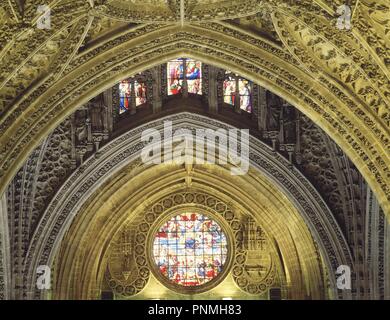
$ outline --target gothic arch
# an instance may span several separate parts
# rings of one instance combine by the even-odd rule
[[[371,79],[362,65],[352,68],[346,55],[353,48],[362,59],[368,56],[367,49],[356,45],[350,35],[343,34],[340,41],[341,49],[337,51],[334,47],[335,39],[327,39],[325,30],[333,30],[330,7],[321,3],[327,10],[317,8],[312,16],[307,9],[298,14],[299,6],[287,7],[284,3],[279,10],[272,2],[269,6],[275,27],[283,43],[284,47],[223,22],[218,23],[212,22],[186,24],[180,28],[175,25],[141,24],[129,30],[121,28],[114,30],[99,41],[77,51],[96,13],[84,2],[68,5],[69,14],[78,6],[78,14],[59,31],[68,30],[73,36],[65,37],[70,48],[61,52],[48,69],[33,71],[41,75],[24,88],[23,93],[17,92],[9,106],[2,106],[0,171],[2,192],[28,155],[49,132],[80,105],[124,77],[141,71],[177,56],[189,56],[237,72],[279,95],[303,112],[331,136],[353,161],[373,190],[387,215],[390,209],[389,168],[388,90],[384,81],[387,74],[380,56],[375,60],[379,65],[376,77]],[[368,12],[370,4],[363,3],[357,12],[362,15]],[[23,61],[27,65],[41,49],[37,50]],[[311,17],[313,28],[308,27],[303,14]],[[40,34],[42,44],[47,44],[48,40]],[[61,19],[66,21],[66,14],[60,12]],[[298,33],[288,26],[294,24]],[[18,75],[16,70],[10,77]],[[59,19],[56,23],[65,23]],[[375,93],[380,98],[374,99]]]
[[[102,186],[106,185],[108,191],[116,188],[113,184],[116,180],[122,183],[143,173],[150,180],[149,172],[158,172],[152,168],[145,167],[138,159],[143,145],[140,139],[141,132],[148,128],[156,128],[162,131],[164,120],[171,120],[176,128],[228,128],[232,127],[221,122],[189,113],[178,113],[149,123],[129,131],[102,148],[95,156],[89,159],[68,179],[57,193],[46,210],[34,234],[25,262],[25,268],[26,282],[30,285],[29,298],[40,293],[34,292],[35,271],[37,266],[41,264],[53,264],[65,234],[71,228],[77,228],[79,219],[84,220],[84,224],[89,224],[87,216],[77,214],[84,211],[88,203],[92,206],[97,205],[94,210],[88,211],[92,216],[95,209],[103,205],[99,200],[94,204],[92,199],[100,199],[99,194],[105,190]],[[328,270],[331,274],[341,264],[353,265],[347,244],[332,214],[320,196],[306,179],[296,170],[291,167],[286,159],[274,153],[269,147],[252,137],[250,142],[253,148],[250,155],[251,165],[250,183],[246,183],[247,186],[258,183],[275,192],[281,192],[282,203],[291,212],[295,212],[310,231],[313,237],[318,244]],[[213,175],[226,178],[226,174],[220,174],[227,170],[222,168],[210,174],[203,170],[197,178],[201,181],[202,176],[215,189],[202,188],[211,192],[222,188]],[[167,175],[172,181],[166,185],[178,185],[174,188],[166,192],[183,188],[183,182],[179,183],[178,180],[183,180],[188,175],[183,168],[174,168],[174,174]],[[149,196],[147,201],[137,195],[138,202],[131,204],[141,210],[152,203],[153,195],[149,192]],[[125,213],[121,208],[125,205],[123,201],[116,202],[114,194],[114,200],[107,202],[112,210]],[[226,183],[222,183],[225,189],[234,195],[233,189],[227,185],[232,183],[227,178]],[[242,194],[235,199],[246,199],[250,202],[256,203],[255,199],[249,200],[248,196]],[[334,279],[330,277],[332,291],[335,290]],[[125,188],[121,196],[125,198],[129,191]],[[168,169],[161,168],[161,175]],[[78,236],[82,237],[85,232],[79,232]],[[260,176],[255,172],[261,172]],[[118,188],[122,188],[119,182]],[[229,201],[225,194],[225,200]]]
[[[11,294],[10,273],[11,275],[10,264],[10,248],[9,244],[10,240],[9,232],[8,228],[7,215],[6,195],[2,195],[4,196],[0,199],[0,300],[5,300],[10,298]]]

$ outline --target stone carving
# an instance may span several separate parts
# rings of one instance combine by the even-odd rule
[[[262,45],[264,49],[265,48],[267,47],[267,49],[272,51],[273,54],[280,54],[285,59],[287,59],[294,60],[287,57],[289,56],[284,51],[280,50],[279,49],[279,53],[275,46],[274,48],[268,44],[266,46],[264,43],[260,45]],[[380,164],[380,168],[384,168],[383,163],[387,163],[386,162],[381,156],[378,156],[374,157],[368,157],[376,160],[374,161]],[[233,32],[228,28],[224,26],[225,29],[227,29],[229,35],[232,36],[242,37],[243,35],[238,32],[237,31]],[[373,170],[377,172],[381,172],[376,169],[374,169],[376,165],[373,162],[370,166],[366,166],[371,170]],[[349,143],[353,143],[355,139],[351,135],[347,138]],[[237,52],[240,56],[244,56],[245,54],[243,50],[238,50]],[[383,187],[386,188],[385,185],[386,187],[385,181],[381,180],[378,180]],[[291,81],[295,82],[297,79],[289,75],[288,77]],[[18,140],[26,146],[27,140],[24,139],[22,140]],[[82,55],[81,54],[80,59],[84,60],[88,55],[86,54],[87,55]],[[42,85],[42,89],[46,91],[47,87],[47,84]],[[18,112],[14,112],[11,117],[15,117],[19,114]],[[222,26],[218,25],[216,26],[219,28],[215,28],[212,30],[220,30]],[[237,60],[237,65],[244,67],[244,65],[238,61]],[[279,79],[278,80],[278,85],[281,85],[283,81]],[[141,29],[138,29],[136,33],[133,34],[134,37],[138,32],[138,35]],[[185,34],[186,38],[191,37],[191,35],[189,34]],[[75,66],[72,61],[71,63],[70,61],[69,66]],[[11,157],[15,154],[12,152],[8,153]],[[357,136],[359,139],[363,139],[362,135]],[[328,84],[328,82],[326,80],[321,83]],[[331,89],[337,89],[334,87],[332,87],[330,83],[329,83]],[[320,108],[315,108],[318,112],[322,109]],[[272,75],[269,75],[268,79],[272,79]],[[18,148],[13,151],[21,150],[22,149],[18,147]],[[10,142],[9,146],[13,146],[15,145]],[[382,135],[376,135],[379,139]],[[36,116],[39,117],[39,112],[37,112]],[[253,66],[249,68],[254,71]],[[257,43],[252,38],[253,43]],[[114,43],[119,43],[116,39]],[[256,40],[258,44],[260,44],[259,40]],[[230,60],[228,59],[230,58],[226,57],[226,61]],[[259,70],[259,74],[262,74],[261,70]],[[147,28],[151,29],[152,27],[148,26]],[[206,50],[210,53],[210,49]],[[340,133],[346,132],[344,131],[340,131]],[[7,170],[4,166],[3,170]],[[91,50],[88,54],[92,53],[92,51]],[[7,119],[11,120],[12,119],[7,117]],[[371,149],[370,153],[371,152],[375,152]],[[106,48],[109,46],[105,44]],[[351,127],[352,123],[348,125]],[[256,61],[256,56],[255,58],[254,56],[255,60],[252,61]],[[178,41],[180,41],[180,38],[178,38]],[[216,40],[212,40],[213,43]],[[21,148],[24,145],[20,145]],[[364,137],[366,140],[367,138],[368,137]],[[247,38],[250,36],[246,36]],[[204,40],[208,42],[206,39]],[[279,72],[280,70],[276,71]],[[269,64],[269,62],[266,63]],[[324,116],[326,116],[325,113]],[[329,117],[326,118],[329,119]],[[264,69],[263,72],[264,74]],[[294,88],[289,88],[292,89]],[[312,93],[311,91],[310,94]]]
[[[298,107],[320,123],[355,160],[357,167],[372,187],[388,216],[390,199],[389,166],[389,57],[389,5],[387,0],[361,1],[354,7],[353,32],[338,32],[335,28],[335,13],[340,2],[322,0],[293,2],[288,0],[250,1],[185,1],[185,13],[186,27],[178,28],[180,6],[178,1],[169,1],[165,11],[160,10],[162,2],[148,1],[149,13],[158,10],[159,18],[152,14],[153,23],[126,25],[120,21],[144,22],[151,19],[141,10],[119,10],[118,2],[111,4],[104,0],[93,1],[94,7],[86,0],[54,2],[53,8],[52,30],[43,31],[35,28],[38,1],[27,1],[22,5],[17,1],[0,0],[0,165],[0,188],[4,190],[16,173],[11,192],[10,206],[16,210],[9,215],[14,227],[18,229],[14,244],[18,251],[25,251],[32,232],[49,197],[39,190],[32,214],[22,210],[30,205],[26,199],[31,196],[35,169],[42,158],[39,152],[30,153],[48,133],[48,125],[54,121],[64,120],[64,115],[80,106],[81,97],[97,90],[109,79],[126,70],[154,61],[163,55],[167,57],[183,51],[204,56],[231,67],[286,94],[285,98],[296,101]],[[352,247],[361,239],[349,240],[356,230],[363,229],[361,219],[351,223],[359,213],[359,205],[354,204],[359,192],[350,199],[339,198],[345,188],[357,189],[359,184],[354,178],[353,167],[347,169],[345,184],[335,180],[342,171],[334,171],[325,158],[311,157],[319,161],[321,176],[313,175],[322,181],[321,191],[334,186],[331,196],[325,196]],[[282,122],[286,128],[281,133],[279,111],[275,109],[274,120],[263,137],[275,143],[274,149],[288,155],[291,163],[299,165],[302,159],[296,140],[292,144],[289,137],[281,149],[280,134],[290,137],[295,122]],[[70,156],[72,169],[105,144],[106,135],[100,123],[91,139],[87,140],[88,146],[79,145]],[[41,186],[55,189],[62,183],[51,173],[50,182]],[[29,167],[18,170],[30,152]],[[20,266],[22,254],[16,253],[15,263]],[[29,220],[27,230],[20,228],[25,218]],[[350,165],[343,159],[340,166]],[[302,170],[310,180],[308,171]]]
[[[254,114],[258,116],[264,116],[266,125],[262,133],[265,142],[269,143],[288,158],[291,163],[295,163],[323,195],[347,237],[349,236],[353,229],[347,228],[346,222],[347,216],[352,216],[353,209],[346,211],[345,206],[354,201],[350,199],[341,199],[341,194],[348,194],[341,189],[336,178],[340,173],[333,170],[341,170],[347,166],[341,165],[339,169],[335,169],[338,165],[329,165],[331,156],[325,151],[321,150],[325,135],[306,117],[302,116],[290,105],[269,91],[264,98],[267,111],[259,114],[256,108]],[[66,162],[68,167],[65,176],[60,163],[50,164],[51,160],[46,157],[43,162],[42,175],[44,181],[49,176],[54,176],[58,183],[44,184],[38,188],[35,198],[31,217],[34,225],[39,218],[46,204],[53,194],[53,190],[59,187],[66,176],[101,147],[102,143],[110,137],[112,128],[107,124],[112,121],[116,122],[118,117],[118,89],[115,85],[108,95],[112,98],[112,105],[107,105],[105,97],[107,93],[97,96],[71,116],[67,123],[62,124],[69,132],[66,139],[57,133],[52,134],[54,145],[58,145],[60,140],[63,147],[68,145],[68,149],[51,150],[50,143],[46,146],[48,156],[53,157],[59,153],[67,158]],[[166,98],[166,69],[164,64],[161,70],[161,91]],[[218,75],[218,96],[221,97],[224,70],[219,70]],[[152,76],[149,70],[135,77],[140,81],[144,81]],[[257,107],[259,96],[259,90],[255,85],[253,101]],[[208,66],[204,64],[204,90],[207,90],[207,74]],[[57,175],[51,174],[47,167],[56,168],[56,173],[63,172]],[[312,170],[314,165],[325,166],[323,170]],[[153,103],[154,98],[151,94],[147,100]],[[151,93],[152,84],[148,84]],[[302,156],[300,151],[304,151]],[[34,228],[28,232],[33,232]]]
[[[344,233],[354,254],[356,264],[362,261],[364,246],[358,245],[364,237],[361,209],[363,204],[361,194],[361,178],[358,172],[338,150],[331,152],[337,148],[319,129],[282,99],[267,91],[266,127],[262,132],[263,140],[272,145],[275,151],[279,151],[294,165],[301,170],[323,196],[327,204],[331,209]],[[71,126],[73,131],[69,134],[64,132],[72,142],[64,142],[61,133],[56,139],[57,132],[48,140],[53,139],[53,144],[58,143],[59,138],[62,142],[62,149],[51,148],[46,145],[47,153],[36,165],[30,165],[31,172],[28,176],[23,173],[15,181],[16,185],[24,184],[29,181],[22,189],[27,190],[24,199],[30,198],[34,199],[30,212],[21,211],[20,217],[29,217],[29,231],[20,231],[20,238],[15,239],[15,249],[20,241],[25,247],[46,205],[67,176],[104,145],[109,139],[112,129],[107,122],[116,121],[118,111],[105,103],[103,96],[99,94],[71,117]],[[122,41],[131,41],[138,35],[158,29],[157,25],[138,27],[136,32],[126,34],[115,40],[107,41],[104,48],[88,50],[67,62],[65,71],[89,61],[101,51],[110,49]],[[274,53],[292,63],[297,63],[294,59],[281,49],[246,35],[245,40]],[[221,32],[225,31],[233,37],[245,37],[223,24],[209,23],[208,27]],[[346,101],[351,101],[343,92],[326,78],[320,79]],[[223,103],[221,82],[224,76],[224,70],[218,69],[218,99]],[[162,83],[161,87],[162,97],[166,96],[166,69],[164,64],[161,68]],[[204,80],[205,99],[209,93],[207,79],[208,65],[204,65]],[[117,85],[112,88],[112,104],[117,107],[118,103]],[[18,194],[21,190],[18,186],[11,198],[16,200],[10,206],[18,207]],[[367,147],[376,152],[361,133],[357,133],[354,131]],[[137,76],[140,80],[151,79],[149,70]],[[189,32],[174,37],[178,40],[185,36],[196,39],[193,33]],[[34,175],[39,177],[37,190],[32,191]],[[258,105],[257,85],[255,85],[254,107]],[[335,158],[332,154],[341,154],[336,164],[329,159]],[[41,176],[34,173],[34,169],[42,165]],[[9,218],[17,220],[16,229],[22,221],[16,215]],[[384,169],[386,164],[378,154],[377,158]],[[182,44],[178,47],[189,49],[190,45]],[[346,184],[336,177],[345,176]],[[148,92],[152,93],[152,84],[148,83]],[[156,97],[149,95],[148,101],[153,102]],[[353,195],[349,197],[349,187],[354,189]],[[351,236],[356,232],[359,234],[358,240]],[[367,124],[372,124],[371,119],[364,118]],[[67,160],[57,158],[58,152]],[[312,92],[316,98],[321,99],[317,92]],[[67,167],[64,174],[62,166],[65,162]],[[354,126],[350,122],[345,122],[350,127]],[[23,254],[19,253],[19,259],[23,259]],[[44,111],[37,111],[36,117]],[[376,129],[377,136],[383,137]],[[326,145],[325,149],[321,146],[324,142]],[[260,59],[253,54],[253,59]],[[255,116],[260,113],[255,109]],[[213,44],[215,40],[207,40]],[[25,203],[22,208],[29,207]],[[253,70],[261,72],[260,68]],[[299,82],[298,78],[292,80]],[[84,75],[81,79],[87,79]],[[50,170],[56,168],[55,172]],[[360,114],[356,109],[355,113]]]
[[[131,296],[136,294],[144,288],[149,279],[150,271],[146,263],[145,236],[143,232],[136,228],[125,227],[124,230],[121,230],[113,241],[109,250],[110,252],[110,256],[106,276],[107,281],[110,287],[116,294],[124,296]]]
[[[383,212],[379,206],[377,201],[373,196],[372,190],[367,189],[367,198],[366,223],[368,231],[366,235],[368,241],[365,243],[366,251],[362,255],[364,256],[365,264],[361,266],[360,273],[365,273],[371,279],[369,289],[365,287],[363,283],[359,286],[356,295],[363,299],[370,295],[374,299],[386,299],[386,269],[385,265],[387,260],[386,251],[386,237],[385,218]]]
[[[283,34],[287,35],[291,29],[300,30],[300,32],[289,38],[289,48],[295,51],[292,53],[304,64],[310,63],[310,70],[316,73],[319,70],[323,70],[333,76],[338,76],[342,83],[350,89],[355,91],[384,121],[389,127],[389,114],[388,97],[390,93],[389,79],[382,73],[380,68],[376,68],[373,63],[370,63],[368,57],[369,53],[361,50],[356,50],[360,44],[353,43],[346,34],[335,32],[331,34],[322,32],[330,23],[324,19],[319,19],[315,26],[317,30],[313,31],[311,22],[309,15],[303,17],[298,12],[294,12],[296,16],[286,19],[280,14],[273,16],[278,20],[277,27],[284,31]],[[342,40],[345,53],[339,52],[338,48]],[[373,77],[369,80],[366,75],[369,71]],[[294,48],[304,47],[306,49],[300,51]],[[354,55],[351,61],[350,54]],[[321,67],[317,68],[320,63]],[[310,27],[306,24],[310,23]],[[361,61],[361,64],[356,62]]]
[[[54,244],[58,245],[59,238],[56,241],[57,234],[67,219],[70,219],[70,213],[74,205],[79,201],[81,196],[109,171],[116,163],[120,163],[135,152],[139,152],[142,147],[139,143],[132,146],[125,142],[127,138],[133,139],[136,134],[149,127],[156,128],[156,123],[151,123],[134,130],[112,142],[109,147],[103,147],[100,152],[109,152],[112,156],[107,164],[96,171],[96,176],[88,174],[88,177],[82,178],[82,182],[78,183],[76,181],[82,177],[85,170],[86,166],[96,167],[96,162],[101,158],[91,157],[79,168],[84,169],[76,171],[63,186],[56,197],[51,202],[42,220],[39,228],[40,232],[35,234],[30,244],[29,251],[25,259],[26,262],[25,267],[29,271],[35,263],[47,263]],[[324,211],[319,215],[316,214],[316,210],[308,201],[307,194],[303,195],[296,187],[294,183],[287,178],[285,172],[279,172],[280,168],[288,163],[283,157],[272,154],[270,150],[265,149],[254,140],[252,145],[258,145],[257,150],[263,149],[263,152],[269,153],[268,157],[273,160],[269,162],[265,160],[264,156],[257,155],[256,153],[251,153],[251,160],[261,168],[268,171],[271,175],[289,190],[293,197],[299,200],[304,211],[310,217],[310,221],[317,230],[323,244],[332,265],[336,268],[341,263],[351,263],[348,257],[347,261],[341,262],[338,257],[341,252],[336,253],[334,248],[341,243],[345,257],[349,256],[348,249],[344,244],[344,240],[342,235],[338,229],[337,224],[331,222],[338,244],[334,243],[329,234],[325,231],[322,219],[325,218],[332,222],[333,217],[319,196],[305,179],[296,171],[292,171],[294,178],[305,185],[305,190],[311,190],[312,194],[312,199],[316,199],[316,209],[319,203]],[[185,114],[186,119],[211,127],[224,125],[213,120],[190,114]],[[67,199],[67,205],[60,211],[55,207],[63,202],[59,197],[68,197],[68,191],[74,195]],[[114,150],[122,144],[126,146],[122,153],[115,154]],[[172,116],[172,121],[183,121],[183,114]],[[31,276],[26,271],[25,281],[28,283]],[[43,234],[48,235],[47,242],[41,238]],[[53,228],[46,229],[50,224]],[[271,163],[275,161],[279,162],[279,164]],[[33,253],[38,249],[40,253]],[[57,220],[56,224],[51,220]],[[76,182],[77,188],[73,187]]]
[[[176,0],[162,1],[116,1],[100,1],[99,5],[95,6],[95,13],[115,20],[137,23],[145,23],[156,22],[173,23],[181,20],[180,1]],[[193,22],[201,22],[213,20],[231,19],[242,16],[247,16],[257,12],[263,3],[262,1],[250,0],[239,2],[230,0],[226,1],[210,1],[202,0],[200,1],[188,0],[183,1],[184,10],[183,15],[184,21]]]
[[[267,239],[260,227],[256,225],[250,216],[238,217],[228,205],[217,198],[200,192],[182,192],[172,194],[162,199],[147,209],[145,213],[134,222],[119,231],[110,248],[110,256],[108,265],[107,280],[112,290],[117,294],[124,296],[131,296],[141,291],[147,283],[151,270],[147,263],[146,243],[148,237],[154,237],[149,231],[158,217],[168,210],[173,209],[178,206],[183,207],[194,204],[203,206],[223,217],[230,226],[229,234],[233,236],[236,255],[231,268],[234,280],[241,289],[251,294],[260,294],[265,292],[274,282],[276,275],[275,268],[271,256],[272,249],[267,246]]]
[[[32,211],[30,216],[31,222],[31,228],[29,233],[32,234],[40,217],[44,210],[49,199],[51,199],[56,191],[69,175],[72,170],[71,155],[71,148],[72,148],[70,132],[70,123],[69,119],[61,124],[58,128],[56,128],[45,144],[44,149],[35,174],[35,185],[31,187],[35,189],[35,194],[31,195],[33,202],[31,206]]]
[[[4,245],[3,241],[3,237],[2,230],[0,230],[0,300],[5,300],[6,298],[5,286],[6,276],[4,268],[4,264],[5,262],[3,256],[4,255],[3,250],[3,245]]]
[[[233,278],[237,285],[243,290],[251,294],[263,294],[268,288],[272,286],[277,275],[276,274],[275,261],[272,260],[272,254],[268,245],[269,241],[262,230],[251,217],[247,216],[241,224],[240,238],[243,239],[239,242],[233,268]]]

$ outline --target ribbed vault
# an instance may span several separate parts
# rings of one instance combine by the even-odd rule
[[[80,105],[123,78],[178,56],[193,57],[240,74],[274,92],[298,108],[329,134],[353,161],[373,190],[387,215],[390,209],[389,172],[389,118],[388,21],[384,18],[389,9],[385,1],[361,1],[357,4],[353,3],[355,26],[351,31],[340,31],[335,26],[337,4],[325,1],[291,3],[287,1],[265,1],[252,12],[245,1],[246,15],[262,10],[270,12],[272,26],[278,35],[278,39],[261,36],[230,20],[237,17],[228,16],[229,9],[220,7],[225,19],[217,22],[201,18],[192,22],[190,13],[174,22],[148,24],[128,16],[124,20],[111,11],[110,21],[103,24],[101,33],[89,38],[91,25],[103,17],[100,9],[105,10],[106,1],[58,1],[53,4],[52,30],[44,31],[33,27],[38,18],[34,1],[25,3],[22,8],[4,1],[2,29],[4,47],[0,54],[2,58],[0,139],[1,151],[0,161],[1,189],[2,193],[29,154],[49,132]],[[209,16],[210,12],[218,13],[219,2],[204,15]],[[188,1],[185,8],[191,8]]]
[[[285,277],[294,286],[299,297],[306,295],[318,297],[325,291],[316,285],[322,264],[299,255],[301,251],[289,249],[296,241],[294,234],[301,234],[312,247],[306,248],[297,241],[297,246],[314,254],[316,243],[326,269],[331,275],[340,264],[352,266],[355,284],[351,294],[360,297],[387,297],[389,269],[388,254],[388,228],[381,215],[381,207],[388,219],[390,212],[390,25],[388,0],[333,1],[329,0],[292,0],[230,1],[187,0],[175,1],[59,0],[50,2],[51,25],[49,29],[39,29],[37,23],[43,13],[40,1],[0,0],[0,170],[1,220],[9,222],[0,225],[0,297],[31,298],[40,296],[35,287],[36,267],[42,264],[52,265],[65,254],[76,258],[68,265],[73,273],[59,272],[60,291],[54,292],[62,297],[72,296],[85,289],[91,297],[96,297],[100,283],[91,280],[93,276],[101,276],[95,259],[104,259],[104,249],[90,248],[94,255],[85,260],[82,252],[73,251],[64,235],[84,227],[83,211],[94,197],[107,191],[110,181],[124,192],[128,186],[120,177],[120,168],[128,168],[128,179],[134,179],[131,163],[140,153],[139,139],[124,135],[97,152],[70,177],[60,190],[51,190],[46,199],[50,199],[56,193],[49,206],[41,198],[36,203],[29,192],[35,188],[36,178],[49,134],[81,106],[125,78],[177,57],[193,57],[208,65],[230,70],[273,92],[296,107],[328,134],[351,160],[369,186],[366,200],[355,203],[365,197],[365,184],[358,196],[353,193],[361,178],[357,172],[342,182],[345,198],[342,214],[330,210],[322,199],[333,202],[328,190],[316,189],[278,154],[262,146],[256,139],[251,140],[251,174],[247,177],[259,190],[244,189],[248,192],[275,192],[295,223],[290,229],[281,222],[277,230],[268,230],[269,235],[283,238],[280,248],[293,254],[287,260],[295,278]],[[200,167],[195,183],[198,191],[218,194],[219,183],[207,174],[209,167]],[[233,189],[229,191],[231,198],[237,198],[234,205],[241,210],[256,211],[252,215],[261,223],[269,223],[267,208],[255,207],[256,199],[247,200],[254,205],[247,209]],[[202,127],[204,123],[219,127],[208,118],[197,119],[186,114],[188,123]],[[228,185],[232,182],[224,174],[225,167],[217,167],[213,173]],[[67,285],[81,278],[86,280],[88,288]],[[346,163],[339,162],[336,149],[328,154],[343,169]],[[351,12],[351,29],[345,27],[345,22],[347,7]],[[112,201],[118,206],[135,205],[114,197]],[[172,192],[184,189],[180,181],[174,181]],[[94,275],[78,270],[78,266],[95,269]],[[189,174],[182,168],[170,168],[183,171],[179,176],[188,181]],[[334,277],[330,277],[331,297],[335,295]],[[125,213],[118,207],[115,212],[125,221]],[[113,225],[107,226],[106,235],[114,235]],[[291,232],[290,240],[278,234],[283,231]],[[344,235],[340,231],[333,215],[340,220]],[[148,172],[153,175],[153,169],[138,166]],[[85,245],[91,245],[90,239],[84,238]],[[301,275],[294,274],[297,269],[304,270]],[[339,182],[345,178],[336,173]],[[270,210],[276,215],[276,209],[270,205]],[[40,208],[38,215],[30,211]],[[97,218],[91,213],[89,222]],[[365,202],[361,211],[355,209]],[[348,239],[351,254],[344,236]]]

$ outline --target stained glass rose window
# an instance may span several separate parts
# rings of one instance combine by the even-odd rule
[[[202,214],[196,213],[184,213],[173,217],[162,225],[155,236],[153,244],[153,250],[154,260],[157,265],[160,272],[164,276],[172,283],[186,287],[194,287],[203,285],[217,277],[222,271],[227,258],[228,248],[227,239],[221,227],[217,222]]]

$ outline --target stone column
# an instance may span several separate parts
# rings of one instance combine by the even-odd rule
[[[75,113],[73,113],[71,117],[71,157],[71,167],[73,171],[77,166],[77,162],[76,148],[76,139],[75,134],[76,136],[75,127]]]
[[[136,101],[135,84],[135,80],[133,77],[131,80],[131,91],[129,107],[131,116],[132,115],[136,114]]]
[[[153,83],[152,87],[153,93],[153,113],[157,113],[161,111],[162,107],[162,95],[161,90],[162,92],[161,73],[161,67],[160,65],[152,69]]]
[[[186,98],[188,97],[188,85],[186,75],[187,66],[187,62],[185,58],[183,60],[183,82],[182,89],[183,97]]]
[[[266,93],[266,89],[260,86],[258,86],[258,110],[257,119],[258,125],[258,129],[262,134],[267,128],[266,129],[267,114],[267,104]]]
[[[385,221],[384,222],[384,299],[386,300],[390,300],[390,223],[388,218],[384,217]]]
[[[381,265],[385,263],[383,254],[386,254],[386,236],[385,232],[386,230],[385,226],[386,222],[378,202],[373,192],[367,187],[366,204],[366,223],[365,238],[364,240],[367,245],[365,247],[365,261],[364,268],[369,280],[368,283],[370,291],[369,298],[376,300],[381,299],[381,286],[385,285],[386,281],[388,281],[383,273],[381,276]]]
[[[7,197],[7,192],[4,193],[0,200],[0,300],[6,300],[11,299],[11,280],[10,245],[9,232],[8,228]]]
[[[112,92],[112,88],[110,88],[106,90],[103,95],[104,99],[103,102],[105,107],[107,111],[107,124],[106,122],[108,132],[111,133],[113,130],[113,105]]]
[[[236,74],[235,79],[236,86],[235,95],[235,100],[234,111],[238,113],[242,112],[241,111],[240,106],[240,99],[239,82],[239,78]]]
[[[88,107],[87,112],[86,124],[87,130],[87,152],[89,152],[93,150],[93,146],[92,131],[92,126],[90,114],[89,109]]]
[[[296,112],[296,147],[295,153],[296,151],[296,160],[297,164],[301,164],[302,162],[301,146],[300,129],[300,124],[301,126],[300,119],[300,113],[297,109]]]
[[[209,111],[212,113],[217,113],[218,111],[218,95],[217,90],[218,86],[217,77],[217,68],[213,66],[209,66],[209,88],[208,99]]]
[[[280,144],[284,144],[284,104],[281,108],[280,119],[279,118],[280,127],[279,140]]]

